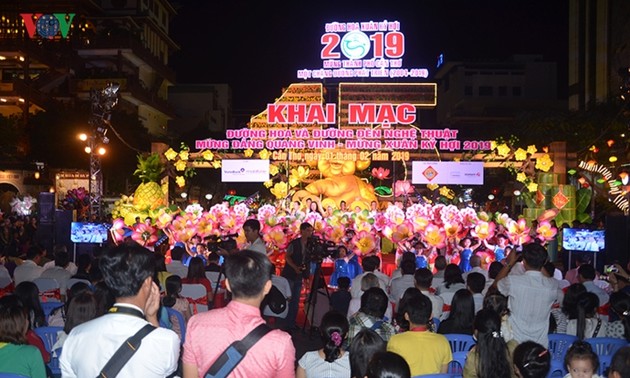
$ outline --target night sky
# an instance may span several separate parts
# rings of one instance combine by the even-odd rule
[[[259,2],[255,5],[245,0],[218,1],[180,0],[175,2],[178,13],[171,25],[171,36],[180,46],[181,50],[172,55],[170,62],[177,74],[177,83],[228,83],[233,89],[234,113],[250,115],[261,111],[280,94],[281,88],[297,81],[296,70],[306,68],[321,68],[320,39],[327,22],[399,21],[406,38],[406,52],[403,58],[404,67],[429,68],[429,82],[434,74],[438,55],[443,52],[446,60],[472,60],[505,59],[515,54],[541,54],[545,60],[558,62],[558,76],[566,84],[568,20],[568,0],[492,1],[419,0],[409,1],[293,1]]]

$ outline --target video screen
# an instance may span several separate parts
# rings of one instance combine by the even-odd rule
[[[578,229],[566,228],[562,230],[563,236],[562,245],[563,249],[571,251],[595,252],[599,252],[605,249],[605,230],[598,230]]]
[[[99,223],[71,222],[71,241],[75,243],[96,243],[100,244],[102,243],[106,243],[108,238],[108,224]]]

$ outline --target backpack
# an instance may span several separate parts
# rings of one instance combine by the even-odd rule
[[[272,286],[269,292],[266,296],[264,300],[264,304],[268,305],[271,311],[275,314],[281,314],[286,310],[287,306],[287,299],[282,293],[276,286],[272,285]]]

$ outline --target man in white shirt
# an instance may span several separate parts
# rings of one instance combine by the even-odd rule
[[[473,255],[470,259],[471,270],[463,274],[463,278],[466,280],[468,274],[475,272],[483,275],[485,279],[488,279],[488,271],[482,268],[481,265],[481,257],[477,255]]]
[[[67,252],[57,252],[55,256],[55,266],[54,266],[43,271],[40,278],[46,278],[55,279],[59,284],[60,292],[63,300],[65,298],[66,292],[68,288],[67,287],[68,280],[72,277],[72,274],[66,269],[68,265],[69,261],[69,256]]]
[[[243,225],[243,229],[245,237],[248,243],[244,249],[250,250],[262,253],[268,256],[268,252],[264,242],[260,236],[260,222],[256,219],[248,219]]]
[[[65,269],[73,275],[77,274],[77,269],[78,271],[77,265],[70,261],[66,267]],[[56,256],[58,252],[63,252],[68,253],[67,249],[65,245],[56,245],[53,249],[53,256]],[[55,266],[55,260],[53,260],[48,262],[43,265],[44,270],[51,268]]]
[[[170,375],[176,370],[180,349],[180,340],[176,333],[171,330],[159,327],[157,315],[160,301],[159,289],[152,279],[154,272],[154,259],[151,252],[138,245],[123,244],[105,253],[99,263],[105,282],[116,298],[116,303],[107,314],[82,324],[73,329],[64,344],[60,360],[60,365],[63,377],[98,377],[107,363],[118,349],[132,336],[149,323],[157,328],[144,337],[132,358],[121,369],[118,377],[133,377],[162,378]]]
[[[609,294],[607,293],[593,282],[596,276],[596,272],[594,267],[589,264],[581,264],[578,269],[578,278],[579,282],[583,284],[587,291],[596,294],[599,300],[599,306],[603,306],[609,302]]]
[[[508,320],[513,332],[514,339],[519,343],[529,340],[534,341],[542,345],[548,345],[549,316],[554,302],[562,303],[563,293],[559,288],[557,280],[544,276],[541,270],[548,257],[546,249],[537,243],[531,243],[524,246],[522,254],[525,273],[521,275],[508,274],[517,261],[517,253],[513,250],[507,257],[508,263],[497,276],[493,285],[504,295],[508,296],[509,307],[511,314]]]
[[[402,276],[392,279],[390,286],[390,300],[394,302],[397,307],[400,299],[408,288],[414,287],[415,261],[406,260],[401,263],[401,268]]]
[[[182,278],[186,278],[188,271],[188,267],[184,265],[182,261],[184,256],[186,252],[184,248],[179,246],[172,247],[171,254],[172,259],[171,263],[166,266],[168,272],[178,276]]]
[[[438,287],[444,282],[444,273],[447,263],[445,256],[440,255],[435,258],[434,266],[437,272],[433,276],[432,284],[432,288],[436,289]]]
[[[352,298],[360,298],[364,292],[361,289],[361,281],[364,275],[368,273],[373,273],[379,280],[379,287],[387,293],[387,285],[390,279],[385,275],[377,271],[377,269],[380,264],[380,259],[376,256],[365,256],[362,261],[362,267],[365,272],[357,276],[352,280],[351,288],[350,293],[351,291]]]
[[[472,294],[475,308],[475,313],[482,309],[484,296],[482,293],[485,288],[485,283],[486,279],[481,273],[475,272],[470,272],[466,278],[466,282],[467,288]]]
[[[431,293],[430,289],[432,285],[433,278],[433,274],[429,269],[425,268],[421,268],[416,270],[415,275],[414,273],[415,286],[421,293],[429,298],[432,304],[432,318],[436,318],[442,321],[444,300],[440,297],[432,293]]]
[[[26,260],[21,264],[15,268],[14,273],[14,281],[16,286],[22,282],[27,281],[32,281],[40,277],[44,269],[38,265],[42,262],[43,256],[43,251],[39,247],[35,246],[31,246],[28,250],[26,256]]]

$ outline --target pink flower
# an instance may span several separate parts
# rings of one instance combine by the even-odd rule
[[[539,222],[536,232],[538,233],[538,237],[542,240],[547,241],[551,240],[555,237],[557,233],[557,229],[554,227],[552,227],[549,221],[541,221],[543,222]]]
[[[527,225],[526,219],[522,218],[517,221],[511,220],[507,222],[507,227],[508,235],[511,241],[516,244],[521,245],[530,241],[531,237],[529,235],[530,229]]]
[[[496,225],[493,222],[479,221],[472,231],[471,229],[471,235],[480,239],[481,240],[486,240],[490,238],[494,235]]]
[[[132,233],[131,238],[139,244],[143,246],[148,247],[153,246],[158,239],[157,233],[157,229],[144,223],[139,223],[134,226]]]
[[[445,239],[446,239],[445,235],[444,230],[434,224],[430,224],[425,228],[424,235],[424,239],[428,245],[433,247],[442,248],[445,244]]]
[[[120,218],[119,218],[115,220],[114,220],[111,228],[110,231],[116,242],[120,242],[124,240],[124,234],[126,233],[127,229],[124,222],[124,219]]]
[[[373,168],[371,172],[372,176],[380,180],[388,179],[389,177],[390,171],[391,170],[380,167],[378,168]]]
[[[399,180],[395,182],[394,187],[394,196],[405,196],[413,193],[414,192],[414,188],[409,180]]]

